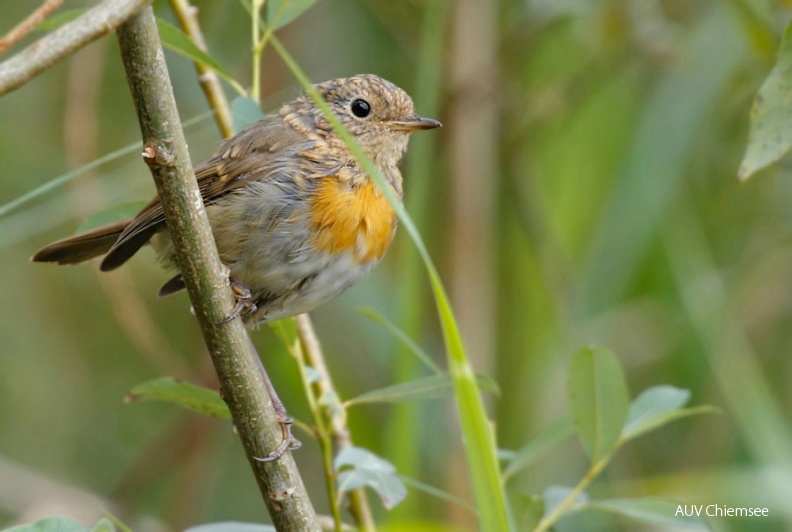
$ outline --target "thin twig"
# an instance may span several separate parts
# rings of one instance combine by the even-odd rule
[[[240,319],[222,323],[235,304],[228,285],[227,270],[220,261],[189,158],[152,10],[148,7],[118,28],[119,42],[129,84],[138,113],[144,141],[144,156],[155,180],[183,279],[221,384],[222,392],[276,529],[286,531],[320,531],[316,515],[290,452],[273,462],[258,461],[281,443],[282,432],[258,366],[259,362]]]
[[[309,315],[301,314],[296,319],[298,334],[305,353],[305,362],[321,376],[314,383],[316,397],[335,397],[334,403],[326,406],[319,411],[324,418],[324,424],[329,428],[329,432],[334,448],[334,454],[338,454],[342,450],[353,446],[351,435],[347,421],[346,409],[338,398],[328,369],[324,357],[322,349]],[[349,511],[361,531],[372,531],[376,528],[364,487],[349,491]]]
[[[64,0],[46,0],[43,4],[3,37],[0,40],[0,55],[3,54],[15,44],[21,40],[51,13],[61,5]]]
[[[218,77],[214,71],[208,68],[203,63],[195,61],[194,65],[198,73],[198,80],[210,106],[214,111],[217,124],[224,138],[230,137],[233,133],[232,116],[229,104]],[[198,8],[190,4],[189,0],[170,0],[171,7],[185,32],[201,50],[208,51],[196,14]]]
[[[602,471],[610,461],[619,447],[592,465],[586,474],[553,511],[553,512],[541,519],[541,520],[533,532],[544,532],[550,529],[564,513],[571,509],[576,502],[577,498],[586,488]]]
[[[96,39],[109,33],[146,5],[150,4],[152,0],[106,0],[73,21],[66,24],[38,40],[0,65],[0,96],[19,87],[37,75]]]

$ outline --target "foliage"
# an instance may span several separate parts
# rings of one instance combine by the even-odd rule
[[[277,37],[314,81],[360,71],[374,71],[409,89],[419,113],[440,118],[447,126],[434,138],[415,136],[405,168],[408,209],[461,317],[460,335],[473,338],[493,328],[492,349],[468,354],[477,373],[442,364],[443,329],[433,317],[428,286],[402,225],[398,244],[369,280],[315,315],[339,394],[308,405],[300,392],[319,378],[311,366],[297,362],[266,329],[254,335],[271,376],[308,440],[297,457],[320,512],[340,511],[345,488],[367,485],[392,511],[374,503],[378,525],[441,527],[448,514],[471,528],[482,513],[461,455],[470,433],[498,443],[500,466],[493,481],[503,484],[514,529],[601,530],[641,526],[703,528],[701,520],[673,517],[676,504],[695,502],[770,507],[771,519],[713,521],[719,530],[788,530],[792,439],[789,422],[790,367],[786,353],[790,340],[789,165],[785,163],[789,41],[774,22],[788,16],[788,8],[771,2],[500,2],[495,25],[482,18],[462,27],[453,2],[277,2],[253,3],[263,11],[261,21],[233,3],[197,2],[209,52],[194,49],[164,4],[156,6],[183,117],[205,116],[188,130],[194,162],[209,154],[219,139],[206,122],[206,102],[198,95],[190,61],[198,60],[222,76],[233,101],[235,131],[261,117],[257,94],[269,111],[299,91],[279,61]],[[212,384],[185,299],[152,297],[164,276],[144,258],[109,276],[94,277],[90,267],[59,269],[22,265],[33,250],[89,218],[89,224],[126,217],[135,207],[105,208],[150,196],[151,189],[132,154],[140,150],[115,49],[92,50],[105,56],[58,69],[0,101],[0,157],[5,166],[0,191],[0,267],[9,282],[0,297],[8,356],[0,358],[0,456],[120,501],[138,530],[151,514],[177,529],[205,522],[220,530],[262,526],[222,522],[230,516],[249,523],[261,521],[260,505],[229,424],[154,403],[164,401],[223,417],[223,404]],[[491,82],[497,142],[490,173],[478,177],[493,197],[485,219],[465,208],[469,190],[458,179],[460,123],[487,102],[464,98],[476,90],[458,79],[463,41],[489,40],[498,77]],[[326,504],[312,436],[318,431],[312,408],[346,409],[356,449],[328,469],[337,495]],[[454,387],[451,374],[463,377],[468,394],[483,394],[489,421],[462,436],[447,403]],[[486,226],[490,242],[465,242],[494,261],[475,278],[458,278],[459,241],[471,224]],[[481,283],[490,289],[491,302],[457,300],[464,283]],[[20,20],[30,6],[5,2],[0,20]],[[262,73],[248,82],[252,48]],[[48,32],[72,15],[65,13],[39,27]],[[132,408],[121,405],[125,391],[142,400]],[[735,187],[738,170],[743,179],[760,171],[763,177]],[[77,79],[96,88],[92,96],[83,97]],[[782,42],[775,66],[771,54],[776,42]],[[693,417],[723,410],[724,416]]]

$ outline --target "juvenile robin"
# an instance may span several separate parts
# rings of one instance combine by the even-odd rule
[[[393,240],[397,220],[394,210],[310,97],[304,94],[224,142],[215,154],[194,168],[221,259],[229,269],[235,291],[246,305],[238,305],[230,319],[240,313],[248,325],[304,313],[335,297],[364,277],[381,259]],[[378,76],[366,74],[324,82],[315,87],[382,173],[393,193],[402,198],[402,177],[397,165],[405,152],[411,132],[440,127],[440,122],[416,115],[412,99],[405,91]],[[119,267],[150,241],[166,266],[176,267],[175,255],[159,199],[155,197],[133,218],[51,243],[34,254],[32,261],[74,264],[104,255],[100,268],[105,272]],[[178,273],[161,287],[159,295],[168,295],[185,287]]]

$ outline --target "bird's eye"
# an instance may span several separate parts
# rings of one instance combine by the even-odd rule
[[[365,100],[361,99],[355,99],[351,104],[351,111],[356,117],[363,118],[367,117],[371,112],[371,107],[369,103]]]

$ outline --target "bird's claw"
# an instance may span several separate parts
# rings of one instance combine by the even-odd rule
[[[292,451],[299,449],[301,447],[302,443],[293,436],[291,432],[291,426],[293,422],[292,418],[287,417],[280,419],[278,421],[281,426],[283,439],[278,447],[272,451],[265,457],[254,457],[255,460],[261,462],[270,462],[278,460],[287,450]]]
[[[251,314],[255,312],[257,307],[253,301],[251,292],[242,282],[232,278],[228,280],[236,301],[235,307],[232,310],[220,323],[222,324],[227,323],[239,317]]]

